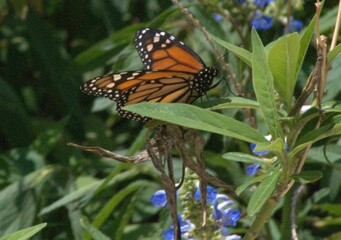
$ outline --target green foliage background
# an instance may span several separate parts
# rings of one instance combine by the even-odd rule
[[[159,239],[163,231],[170,224],[167,209],[160,211],[150,205],[149,199],[155,190],[162,188],[159,175],[150,163],[133,166],[98,157],[67,146],[68,142],[101,147],[126,155],[133,155],[143,148],[146,131],[142,124],[123,119],[116,115],[114,102],[87,96],[79,91],[79,87],[84,81],[105,73],[141,69],[142,64],[133,46],[133,38],[136,30],[148,26],[166,30],[183,40],[211,66],[218,63],[201,33],[192,27],[182,13],[169,1],[158,0],[96,1],[83,0],[67,1],[58,0],[8,1],[0,2],[0,207],[0,236],[41,223],[47,223],[46,227],[36,235],[36,239],[89,239],[83,228],[97,233],[100,239],[106,239],[95,228],[99,229],[112,239]],[[322,154],[323,142],[319,142],[311,151],[306,169],[323,171],[324,178],[307,186],[306,192],[300,204],[299,223],[304,225],[302,232],[304,239],[319,239],[334,233],[336,228],[340,228],[340,192],[341,174],[326,163]],[[223,181],[235,186],[243,184],[248,178],[244,172],[244,165],[222,159],[222,155],[229,151],[249,152],[247,143],[212,133],[202,132],[206,140],[206,156],[208,168]],[[198,1],[189,8],[194,15],[211,33],[228,42],[239,45],[237,35],[227,22],[217,24],[213,19],[214,8],[207,8]],[[339,81],[340,71],[335,71],[329,75],[326,100],[340,100],[341,81]],[[337,4],[326,3],[320,30],[325,34],[331,33]],[[312,47],[300,73],[300,84],[303,85],[315,62],[315,53]],[[276,215],[269,223],[269,232],[274,239],[278,239],[281,226],[281,216]],[[241,64],[232,54],[225,54],[238,79],[242,79],[243,75]],[[260,33],[264,44],[281,36],[280,25],[269,31]],[[306,25],[314,15],[312,1],[305,1],[305,11],[298,16]],[[225,84],[209,92],[211,100],[227,97],[229,90]],[[335,144],[328,148],[330,158],[336,163],[341,157],[340,145]],[[224,109],[223,114],[243,121],[243,115],[236,109]],[[250,196],[250,192],[241,198],[240,208],[245,210],[246,201]],[[177,178],[181,173],[181,163],[175,160]],[[340,69],[340,58],[334,62],[333,68]],[[258,128],[265,131],[265,123],[260,120]],[[247,217],[243,220],[245,225],[250,224],[251,218]],[[250,90],[252,84],[245,84],[245,88]],[[329,221],[331,215],[339,221]],[[236,231],[244,233],[243,227]],[[218,49],[224,54],[223,47]]]

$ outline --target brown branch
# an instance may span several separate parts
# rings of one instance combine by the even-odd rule
[[[116,153],[110,152],[110,151],[97,146],[84,146],[73,143],[67,143],[68,146],[75,147],[88,152],[92,152],[103,157],[104,157],[116,160],[121,162],[128,163],[136,164],[148,161],[152,160],[151,159],[146,150],[143,151],[137,155],[136,156],[128,157]],[[154,147],[154,151],[158,152],[157,151],[157,148]]]
[[[233,187],[226,184],[222,181],[208,173],[205,169],[205,163],[203,154],[205,142],[203,137],[193,130],[188,130],[176,125],[167,124],[159,126],[154,129],[155,133],[155,137],[146,141],[146,149],[137,155],[130,157],[126,157],[96,146],[83,146],[72,143],[68,143],[69,146],[76,147],[82,150],[90,152],[125,163],[131,163],[135,164],[148,161],[152,161],[155,168],[160,172],[167,198],[168,207],[173,221],[175,239],[180,240],[181,238],[181,231],[177,216],[176,193],[177,188],[175,183],[173,166],[172,151],[175,148],[183,160],[184,166],[190,169],[200,177],[200,184],[202,212],[202,226],[204,226],[206,222],[206,200],[207,182],[210,182],[212,185],[226,189],[229,195],[235,198],[238,198]]]

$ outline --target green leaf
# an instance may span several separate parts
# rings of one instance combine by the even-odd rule
[[[74,61],[70,66],[70,71],[76,71],[73,69],[77,69],[77,71],[82,71],[94,69],[96,67],[101,66],[105,66],[106,62],[114,56],[121,52],[123,48],[130,44],[134,36],[136,31],[144,26],[144,24],[134,24],[112,34],[107,38],[97,43],[88,49],[79,54],[74,60]]]
[[[193,105],[177,103],[150,103],[145,102],[131,105],[123,108],[126,110],[145,116],[186,127],[220,134],[236,138],[242,140],[255,143],[260,142],[266,142],[265,138],[257,131],[248,125],[234,119],[215,112],[193,106]]]
[[[339,203],[335,204],[329,203],[324,204],[320,205],[320,208],[324,210],[329,212],[330,215],[332,215],[336,216],[341,217],[341,204]]]
[[[92,222],[93,226],[97,227],[97,228],[101,227],[104,222],[113,214],[113,212],[117,207],[123,201],[130,195],[140,189],[148,185],[146,181],[136,181],[127,186],[123,189],[114,195],[113,196],[103,207]]]
[[[179,16],[181,13],[180,9],[179,9],[175,7],[172,7],[168,8],[164,11],[155,17],[148,25],[149,26],[154,28],[158,28],[163,25],[167,25],[167,23],[173,22],[175,18]],[[145,22],[143,27],[146,27],[147,24]]]
[[[43,193],[40,191],[42,190],[41,186],[54,172],[56,170],[55,167],[50,166],[42,168],[37,171],[33,172],[26,176],[2,189],[0,192],[0,206],[5,206],[0,209],[0,236],[14,232],[27,227],[32,226],[36,217],[37,206],[36,197]]]
[[[303,63],[307,50],[310,45],[310,44],[315,28],[316,17],[314,15],[314,17],[310,22],[307,28],[304,29],[302,34],[300,36],[300,45],[298,58],[297,62],[296,69],[295,79],[297,79],[299,73]]]
[[[116,229],[114,239],[119,239],[117,240],[125,239],[123,234],[125,229],[131,221],[133,214],[134,216],[135,210],[134,206],[135,207],[138,200],[137,195],[137,194],[132,195],[134,196],[129,196],[129,197],[124,200],[126,200],[122,205],[122,207],[115,224],[117,227],[117,231]]]
[[[82,217],[80,221],[81,225],[86,232],[93,238],[91,239],[98,240],[110,240],[110,238],[108,237],[98,229],[91,224],[89,222],[86,217]]]
[[[340,95],[341,83],[340,79],[341,73],[341,58],[340,56],[335,58],[334,59],[330,67],[332,67],[331,68],[328,74],[328,77],[325,88],[326,96],[322,99],[325,101],[331,101],[340,100],[339,93]]]
[[[90,193],[94,192],[100,185],[103,181],[104,180],[96,182],[95,182],[87,186],[77,190],[71,193],[56,201],[50,205],[45,207],[42,209],[41,210],[39,214],[40,216],[46,214],[59,208],[60,207],[65,206],[70,203],[80,199]]]
[[[330,162],[336,164],[340,161],[341,155],[341,149],[340,144],[334,143],[336,144],[330,143],[328,143],[327,146],[316,146],[311,148],[308,155],[309,162],[328,165],[328,163],[326,160],[323,152],[325,147],[326,147],[326,150],[327,156]],[[341,184],[341,181],[338,183]],[[341,173],[340,176],[341,178]]]
[[[116,184],[123,180],[126,180],[135,177],[138,173],[137,169],[132,169],[119,174],[114,171],[113,175],[109,175],[107,178],[93,183],[77,190],[69,194],[54,202],[50,205],[45,207],[40,211],[39,215],[43,215],[55,210],[63,206],[65,206],[72,202],[79,200],[81,202],[87,201],[99,192],[108,187]]]
[[[328,137],[336,136],[341,134],[341,115],[337,115],[328,123],[318,129],[313,130],[304,135],[298,139],[296,145],[292,151],[290,151],[289,155],[289,159],[292,159],[298,153],[302,150],[309,145],[314,143],[315,142]]]
[[[213,110],[223,109],[232,108],[251,108],[255,109],[259,108],[259,103],[253,100],[245,98],[239,97],[228,97],[229,101],[225,103],[219,104],[208,109]]]
[[[304,208],[299,211],[299,217],[303,217],[307,215],[312,209],[316,208],[317,203],[319,203],[323,199],[329,195],[330,191],[327,187],[318,190],[315,192],[314,192],[313,196],[307,199],[302,206]]]
[[[323,112],[330,113],[341,113],[341,102],[335,101],[329,101],[322,104],[322,106]]]
[[[242,162],[247,163],[257,163],[262,164],[265,162],[262,158],[248,154],[237,152],[227,152],[229,153],[225,153],[222,157],[227,160],[232,161]]]
[[[280,152],[284,150],[285,148],[285,144],[282,139],[276,139],[276,140],[270,143],[262,143],[256,144],[256,148],[255,146],[254,151],[258,152],[263,151]]]
[[[249,216],[253,216],[260,211],[264,204],[271,195],[273,192],[277,184],[277,182],[280,176],[280,172],[276,172],[269,176],[259,185],[254,193],[251,198],[248,205],[247,210]]]
[[[330,32],[334,29],[335,25],[335,20],[337,17],[338,9],[338,5],[336,5],[332,8],[328,9],[328,11],[322,11],[326,13],[322,15],[320,18],[319,25],[319,29],[321,33]],[[322,3],[323,5],[325,1],[322,1]]]
[[[210,33],[209,34],[210,36],[214,41],[222,46],[232,52],[249,66],[251,67],[251,53],[245,49],[234,45],[220,39],[214,35]]]
[[[23,146],[27,145],[34,139],[30,130],[31,130],[30,122],[22,102],[14,89],[5,81],[0,80],[0,114],[1,118],[0,125],[0,131],[4,136],[6,140],[12,147]]]
[[[282,138],[282,129],[280,125],[275,102],[275,93],[273,79],[272,75],[270,71],[267,59],[265,52],[264,47],[255,29],[252,29],[252,47],[253,51],[252,56],[252,72],[253,84],[256,96],[270,133],[273,139]]]
[[[337,45],[336,46],[336,47],[332,49],[332,50],[327,53],[327,57],[328,63],[332,63],[335,58],[341,53],[341,43]]]
[[[32,144],[30,148],[36,151],[40,154],[45,157],[55,146],[59,141],[63,131],[70,117],[66,117],[58,122],[54,123],[43,132],[38,137]]]
[[[305,131],[304,134],[297,139],[297,145],[308,142],[315,141],[319,140],[330,134],[330,132],[329,131],[336,127],[336,131],[337,131],[338,127],[341,123],[341,115],[335,115],[337,116],[330,117],[325,119],[323,125],[319,127],[321,128],[315,129],[309,129],[308,127],[308,131]],[[333,136],[338,134],[338,132],[334,132]]]
[[[292,106],[293,93],[295,85],[296,79],[296,70],[300,46],[299,37],[298,33],[291,33],[293,34],[286,35],[277,40],[273,43],[268,55],[268,60],[269,66],[274,78],[274,85],[277,91],[284,101],[288,109]]]
[[[0,238],[0,240],[25,240],[29,239],[38,232],[45,227],[46,227],[47,223],[42,223],[37,225],[23,229],[10,234]]]
[[[323,177],[323,173],[321,171],[315,170],[311,170],[313,171],[304,171],[298,174],[295,174],[291,177],[298,182],[304,183],[308,183],[316,181],[322,178]]]
[[[255,184],[255,183],[263,181],[266,176],[264,175],[259,175],[261,176],[257,176],[250,179],[246,182],[238,187],[237,186],[236,193],[238,195],[240,195],[245,189],[251,185]]]
[[[46,87],[45,91],[49,94],[51,99],[56,98],[54,107],[63,110],[67,113],[71,113],[76,116],[80,117],[80,104],[78,96],[80,95],[79,86],[75,85],[70,79],[64,75],[69,64],[65,54],[61,49],[61,43],[54,32],[46,21],[37,13],[31,7],[25,23],[27,30],[27,38],[31,53],[35,57],[34,64],[38,66],[37,71],[39,71]]]
[[[116,31],[106,38],[98,42],[97,43],[81,53],[77,56],[75,58],[73,62],[69,67],[69,71],[74,72],[87,71],[91,70],[100,66],[105,66],[107,62],[120,53],[128,46],[134,47],[132,44],[136,31],[149,25],[153,27],[159,27],[166,22],[170,21],[174,18],[180,13],[179,9],[175,8],[168,8],[163,12],[148,23],[142,23],[130,25],[126,27],[119,31]]]

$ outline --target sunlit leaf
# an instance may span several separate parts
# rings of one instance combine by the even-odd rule
[[[44,223],[40,224],[27,228],[17,231],[5,236],[1,237],[0,240],[25,240],[29,239],[38,232],[42,230],[45,226],[46,228],[47,223]]]
[[[174,103],[170,104],[164,103],[148,103],[144,102],[142,103],[130,105],[124,108],[125,109],[139,114],[145,116],[186,127],[212,132],[232,137],[250,142],[262,142],[266,141],[262,135],[257,131],[246,124],[229,117],[223,115],[215,112],[200,108],[187,104]]]
[[[264,47],[255,29],[252,29],[252,50],[253,48],[252,57],[252,74],[254,90],[262,112],[271,135],[274,139],[281,138],[283,134],[282,129],[280,125],[275,102],[275,93],[273,79],[272,75],[270,71],[267,58],[265,52]]]

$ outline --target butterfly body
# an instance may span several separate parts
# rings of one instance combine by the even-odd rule
[[[197,54],[195,53],[183,43],[171,35],[165,32],[148,28],[137,31],[135,38],[135,46],[146,70],[129,71],[106,75],[95,78],[88,81],[81,86],[81,90],[90,95],[106,97],[116,102],[118,114],[123,117],[134,120],[145,122],[149,120],[149,118],[123,110],[122,107],[140,102],[162,102],[169,103],[173,102],[190,103],[205,94],[210,88],[214,78],[218,73],[217,69],[213,67],[207,67]]]

